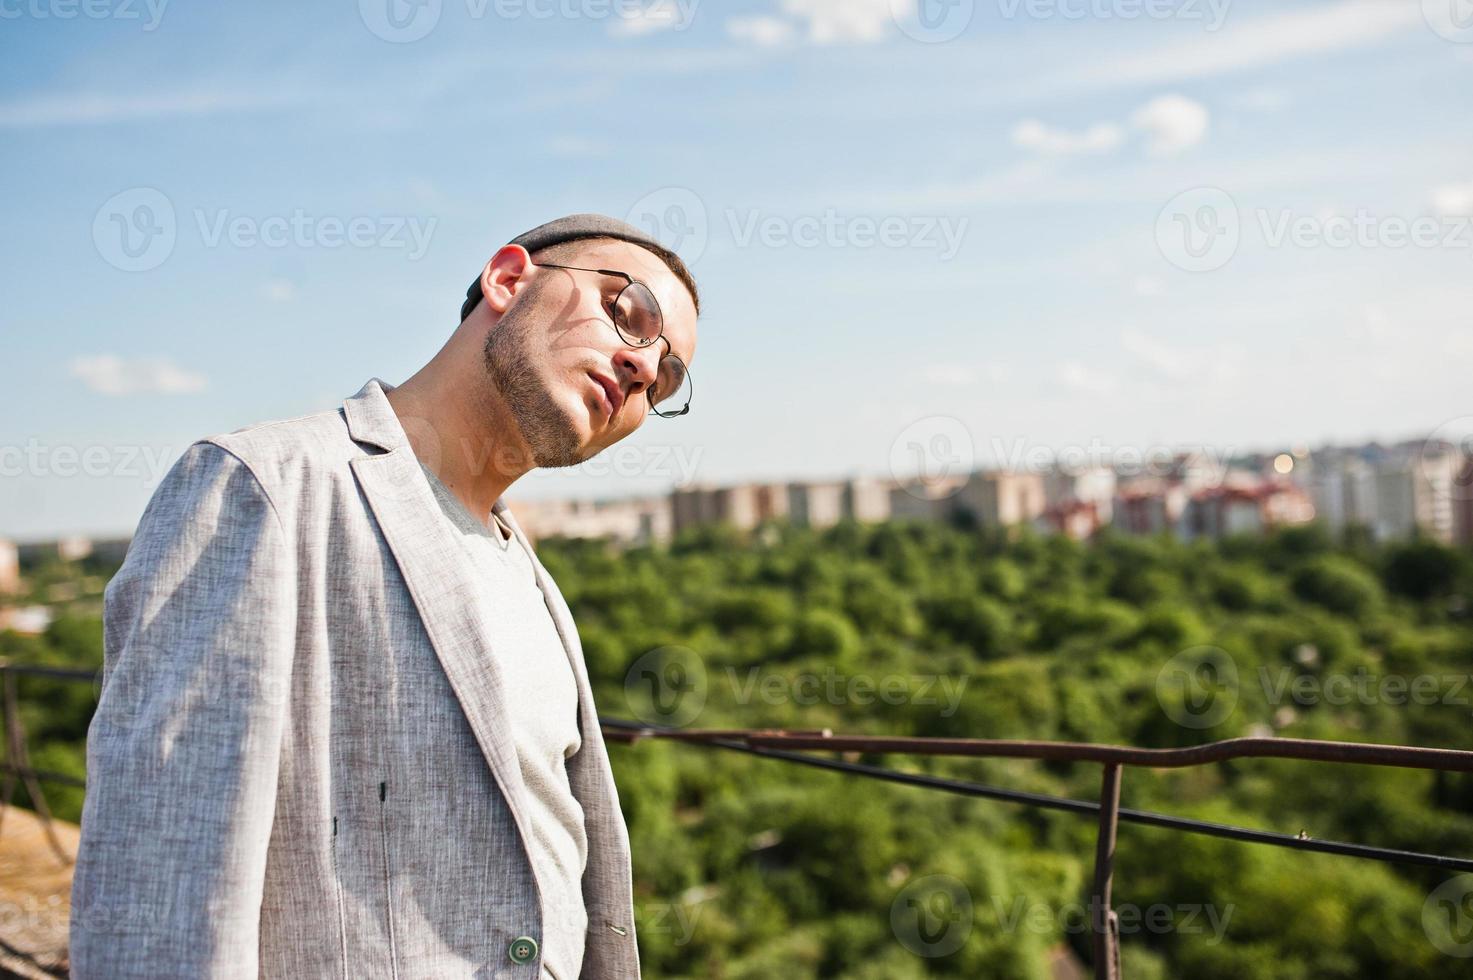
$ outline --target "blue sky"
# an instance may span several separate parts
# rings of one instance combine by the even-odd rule
[[[128,532],[167,466],[193,438],[332,407],[374,375],[398,383],[430,357],[453,328],[464,285],[499,244],[545,219],[584,209],[644,222],[689,257],[705,295],[692,415],[650,421],[617,456],[519,482],[511,496],[611,496],[661,490],[676,482],[897,472],[919,445],[982,464],[1035,448],[1261,447],[1417,436],[1469,417],[1473,343],[1473,22],[1469,0],[964,0],[920,14],[909,0],[642,0],[369,0],[312,4],[0,0],[0,155],[5,165],[2,328],[10,409],[0,419],[0,535]]]

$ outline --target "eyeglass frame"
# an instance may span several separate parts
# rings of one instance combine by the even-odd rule
[[[660,307],[658,299],[648,284],[618,270],[575,267],[555,263],[534,261],[533,266],[561,269],[571,271],[583,271],[620,278],[626,282],[610,305],[610,322],[621,340],[634,349],[644,349],[663,339],[667,348],[666,357],[671,357],[681,364],[686,383],[690,389],[690,395],[681,410],[665,413],[657,408],[652,396],[653,384],[645,390],[651,413],[663,418],[675,418],[689,413],[693,394],[693,382],[688,366],[684,360],[673,353],[673,346],[664,335],[663,311]],[[617,319],[614,312],[623,293],[634,284],[640,285],[649,293],[659,319],[660,332],[644,344],[632,342],[617,325]]]

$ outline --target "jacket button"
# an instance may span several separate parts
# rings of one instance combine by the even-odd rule
[[[512,941],[508,951],[509,958],[515,963],[520,965],[528,963],[536,958],[538,951],[538,945],[534,938],[523,936]]]

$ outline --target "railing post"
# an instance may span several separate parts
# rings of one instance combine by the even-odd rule
[[[1094,883],[1090,909],[1095,967],[1095,977],[1099,980],[1120,980],[1118,919],[1111,907],[1112,876],[1120,798],[1121,765],[1111,763],[1103,766],[1103,771]]]

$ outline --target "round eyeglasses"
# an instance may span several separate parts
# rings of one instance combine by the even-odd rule
[[[623,280],[625,284],[607,307],[615,330],[623,341],[630,346],[643,349],[663,338],[668,352],[660,359],[655,382],[645,389],[652,413],[664,418],[677,417],[689,413],[693,385],[686,364],[672,352],[669,340],[663,337],[663,315],[653,292],[646,284],[621,271],[576,267],[541,261],[538,266],[574,271],[590,272]]]

